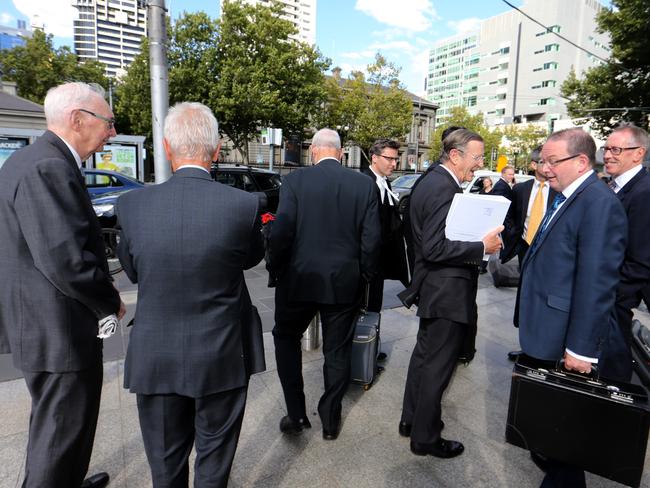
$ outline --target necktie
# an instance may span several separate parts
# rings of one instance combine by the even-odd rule
[[[562,193],[558,193],[555,198],[550,209],[546,213],[539,228],[539,232],[535,236],[532,243],[528,253],[532,253],[539,245],[541,239],[553,215],[562,202],[563,202],[567,199]]]
[[[617,191],[618,186],[615,180],[613,178],[609,181],[608,185],[612,191],[614,191],[615,194]]]
[[[525,240],[530,245],[539,227],[544,215],[544,203],[543,190],[545,183],[544,181],[540,182],[538,190],[533,202],[530,214]]]

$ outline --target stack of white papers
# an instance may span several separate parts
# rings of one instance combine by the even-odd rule
[[[475,242],[481,241],[488,232],[503,224],[511,202],[503,196],[458,193],[454,197],[446,221],[446,237],[450,240]]]

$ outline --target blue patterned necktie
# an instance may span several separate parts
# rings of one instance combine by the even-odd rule
[[[538,231],[534,238],[528,253],[532,253],[539,245],[540,240],[548,225],[553,215],[560,205],[562,203],[567,199],[562,193],[558,193],[555,197],[552,204],[550,209],[546,213],[541,223]]]

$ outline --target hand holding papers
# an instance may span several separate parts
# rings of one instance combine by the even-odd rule
[[[500,245],[493,249],[495,242],[496,235],[501,229],[511,202],[507,198],[500,196],[469,194],[460,193],[455,195],[446,219],[446,228],[445,232],[447,239],[462,241],[484,241],[487,255],[499,249]],[[488,237],[488,243],[483,239]]]

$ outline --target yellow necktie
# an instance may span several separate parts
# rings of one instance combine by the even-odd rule
[[[525,239],[528,244],[530,245],[539,227],[545,213],[544,204],[543,190],[545,182],[541,181],[531,209],[530,216]]]

